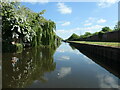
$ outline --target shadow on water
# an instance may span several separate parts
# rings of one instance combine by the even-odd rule
[[[84,50],[80,47],[76,46],[78,45],[73,44],[69,44],[74,51],[75,47],[77,49],[82,53],[88,57],[96,63],[103,67],[104,68],[111,73],[115,75],[119,78],[120,78],[120,72],[119,72],[120,70],[119,65],[120,67],[120,63],[118,62],[114,62],[116,61],[109,60],[103,57],[98,56],[93,53],[89,53],[88,51]]]
[[[48,72],[54,71],[56,67],[56,63],[54,61],[53,56],[58,46],[54,46],[50,47],[40,47],[32,48],[28,48],[22,51],[24,52],[20,53],[3,53],[2,59],[3,58],[2,64],[3,68],[2,73],[3,88],[22,88],[26,87],[32,83],[33,81],[38,80],[41,82],[47,82],[47,80],[44,76],[45,73]]]

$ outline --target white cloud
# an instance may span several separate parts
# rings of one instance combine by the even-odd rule
[[[96,22],[99,23],[105,23],[107,21],[104,19],[100,19]]]
[[[85,23],[84,26],[88,26],[96,23],[104,23],[108,21],[106,20],[101,18],[89,17],[86,21],[85,19]]]
[[[16,0],[18,1],[25,2],[29,2],[33,4],[38,3],[48,3],[50,1],[48,0]]]
[[[96,18],[90,17],[88,19],[83,22],[85,23],[84,26],[89,26],[93,24],[95,22]]]
[[[66,29],[57,30],[56,32],[59,36],[60,34],[63,35],[69,34],[68,36],[68,38],[70,34],[71,35],[74,33],[76,33],[76,32],[81,30],[82,29],[78,27],[76,28],[65,30]]]
[[[101,88],[116,88],[120,87],[118,84],[118,80],[115,80],[112,76],[108,75],[100,74],[98,75],[97,76],[98,80],[99,78],[99,84]]]
[[[45,4],[51,1],[49,0],[16,0],[19,2],[27,2],[31,4],[33,4],[33,5],[38,3],[39,4]],[[11,1],[16,1],[14,0],[13,0]]]
[[[93,22],[95,21],[95,18],[91,17],[90,17],[85,21],[86,23]]]
[[[56,33],[58,35],[65,39],[66,37],[66,39],[74,33],[79,34],[77,35],[81,34],[81,35],[85,33],[86,32],[91,32],[92,33],[100,31],[104,26],[102,25],[91,25],[93,26],[85,27],[80,27],[82,28],[79,27],[71,29],[65,30],[66,29],[57,30]],[[63,37],[63,35],[64,35],[64,36]]]
[[[89,30],[93,31],[98,29],[99,32],[101,28],[105,26],[99,25],[95,25],[90,27],[86,27],[83,29],[88,31]]]
[[[93,24],[91,23],[88,23],[84,24],[84,26],[89,26]]]
[[[58,12],[59,10],[61,14],[71,14],[72,13],[72,9],[64,4],[65,3],[59,3],[57,4],[58,8]]]
[[[58,77],[58,78],[62,78],[71,73],[71,67],[63,67],[59,70]]]
[[[74,53],[78,55],[79,55],[83,53],[79,52],[79,50],[75,51],[74,49]]]
[[[56,30],[56,33],[63,33],[63,34],[69,31],[61,29],[60,30]]]
[[[70,24],[70,22],[64,22],[64,23],[60,25],[65,26],[71,25]]]
[[[65,52],[63,49],[59,49],[59,47],[56,51],[61,53]]]
[[[57,60],[70,60],[70,57],[68,56],[59,56],[61,57]]]
[[[69,53],[67,52],[77,54],[81,54],[78,50],[74,50],[70,47],[67,47],[68,49],[65,48],[63,49],[64,46],[60,46],[56,51],[60,53]],[[60,60],[67,59],[71,59],[70,58],[69,56],[62,56],[62,57],[61,59],[61,55],[59,59]]]
[[[98,2],[98,6],[102,8],[110,7],[112,5],[118,2],[120,0],[101,0]]]

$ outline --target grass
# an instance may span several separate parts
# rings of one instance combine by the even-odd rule
[[[71,41],[69,42],[82,43],[88,44],[99,45],[106,46],[115,47],[119,47],[120,49],[120,43],[116,42],[96,42],[84,41]]]

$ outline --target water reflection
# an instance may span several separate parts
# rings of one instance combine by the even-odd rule
[[[58,77],[59,79],[64,77],[71,73],[71,67],[61,67],[61,68],[58,73]]]
[[[69,44],[79,50],[79,51],[85,55],[84,57],[90,59],[89,61],[91,61],[91,63],[93,63],[95,62],[100,65],[106,69],[110,72],[113,73],[115,75],[120,78],[120,72],[119,71],[120,71],[120,68],[119,68],[120,62],[116,62],[114,60],[110,60],[106,58],[100,57],[96,55],[94,53],[90,53],[85,50],[82,49],[80,46],[79,47],[77,45],[74,44]],[[86,57],[87,56],[87,57]],[[88,57],[89,57],[89,58]],[[86,60],[86,59],[85,60]],[[91,60],[92,60],[92,61]]]
[[[77,49],[76,48],[70,44],[69,45],[72,49],[73,50]]]
[[[109,75],[99,74],[100,75],[97,75],[98,80],[99,78],[99,84],[101,88],[119,88],[118,83],[118,81],[117,83],[113,77]]]
[[[81,54],[75,47],[69,44],[68,46],[68,43],[63,43],[56,51],[59,53],[70,53]]]
[[[23,53],[16,54],[18,53],[8,54],[4,54],[3,57],[3,87],[13,88],[19,88],[23,87],[28,88],[108,88],[110,87],[115,88],[119,87],[119,85],[120,79],[113,74],[109,72],[98,64],[95,62],[98,60],[91,59],[87,56],[83,54],[76,49],[70,48],[72,47],[65,43],[64,43],[58,48],[56,47],[46,48],[45,47],[41,48],[42,47],[27,49],[22,52]]]
[[[60,60],[70,60],[70,57],[68,56],[61,56],[57,59]]]
[[[2,61],[1,56],[2,56],[0,51],[0,89],[2,89]]]
[[[86,56],[82,56],[86,59],[83,60],[88,64],[95,64],[95,62],[91,60],[91,59]]]
[[[53,59],[53,55],[55,52],[57,47],[55,46],[51,46],[53,47],[41,47],[25,49],[22,53],[4,53],[3,56],[3,88],[21,88],[26,87],[37,80],[38,81],[43,82],[47,82],[47,80],[44,76],[45,73],[48,72],[54,71],[56,67],[56,64]]]

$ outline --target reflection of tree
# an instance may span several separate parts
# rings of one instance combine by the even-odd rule
[[[77,49],[69,43],[69,45],[72,49],[73,50]]]
[[[120,78],[120,72],[119,74],[120,68],[117,68],[120,66],[120,62],[116,61],[115,60],[111,58],[111,59],[104,56],[105,55],[101,56],[103,55],[100,56],[98,53],[92,52],[94,53],[89,52],[92,50],[88,47],[85,47],[81,45],[74,44],[70,44],[81,52],[79,53],[82,53],[92,60],[93,61],[104,68],[111,73],[115,75],[119,78]],[[118,54],[117,50],[116,52],[113,56],[117,55]],[[100,47],[99,50],[96,51],[102,52],[100,50]]]
[[[45,73],[48,72],[54,71],[56,67],[56,63],[54,61],[53,56],[56,50],[57,46],[54,46],[50,47],[39,47],[28,49],[28,48],[21,53],[19,54],[3,54],[3,88],[20,88],[25,87],[31,84],[34,80],[38,80],[42,82],[47,82],[47,81],[44,76]]]

